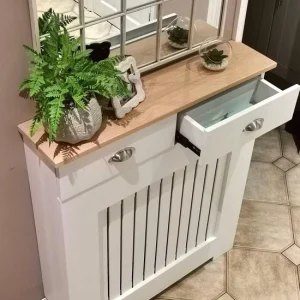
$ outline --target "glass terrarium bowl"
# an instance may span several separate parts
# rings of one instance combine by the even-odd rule
[[[165,30],[168,36],[168,42],[173,48],[180,49],[184,49],[188,47],[188,43],[190,27],[190,18],[182,16],[179,16],[173,20],[166,28]],[[196,28],[194,28],[195,32]]]
[[[204,41],[200,48],[199,53],[201,57],[201,62],[204,67],[210,70],[215,71],[221,71],[225,69],[229,64],[232,57],[232,47],[230,43],[226,40],[219,38],[213,37],[215,38],[210,38]]]

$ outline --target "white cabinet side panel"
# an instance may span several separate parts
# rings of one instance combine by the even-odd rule
[[[54,171],[44,164],[34,152],[24,143],[25,153],[31,193],[38,244],[42,273],[45,296],[50,300],[70,299],[68,293],[68,288],[64,247],[64,237],[62,227],[61,204],[57,199],[56,177]]]

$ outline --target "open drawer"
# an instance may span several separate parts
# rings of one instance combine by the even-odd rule
[[[258,77],[236,87],[235,87],[179,114],[178,115],[177,131],[193,145],[201,151],[201,160],[208,160],[212,158],[219,157],[230,152],[241,145],[260,136],[273,129],[283,124],[292,118],[300,88],[297,84],[286,90],[282,91],[265,80]]]

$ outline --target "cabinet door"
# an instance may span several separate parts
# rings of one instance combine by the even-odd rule
[[[272,72],[291,83],[300,83],[300,62],[299,58],[300,48],[300,13],[299,15],[300,7],[300,0],[277,0],[276,2],[273,23],[267,55],[268,56],[278,62],[277,68]],[[272,14],[270,10],[268,14]]]

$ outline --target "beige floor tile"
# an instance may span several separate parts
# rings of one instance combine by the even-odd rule
[[[282,171],[272,164],[268,163],[258,162],[251,162],[247,183],[244,196],[245,200],[251,200],[282,204],[286,204],[287,202],[286,188],[285,183],[284,172]]]
[[[291,162],[287,159],[284,157],[282,157],[280,158],[274,162],[274,166],[275,165],[285,172],[289,170],[290,169],[295,166],[295,164]]]
[[[292,216],[293,224],[295,239],[295,244],[300,247],[300,207],[293,207],[291,208],[292,212]]]
[[[300,265],[300,249],[297,245],[293,245],[281,254],[283,254],[285,256],[296,265]]]
[[[233,300],[233,298],[229,295],[227,293],[225,294],[219,298],[217,299],[220,300]]]
[[[281,138],[283,150],[283,156],[285,157],[296,164],[299,164],[300,162],[300,155],[298,154],[296,146],[294,141],[292,135],[285,131],[286,130],[281,130]]]
[[[265,250],[280,252],[289,246],[293,244],[293,237],[289,209],[287,206],[249,201],[244,200],[241,211],[237,230],[235,240],[235,246],[240,247]]]
[[[211,300],[216,298],[226,292],[226,256],[224,255],[218,259],[207,264],[201,268],[192,273],[184,279],[173,286],[160,295],[157,299],[174,299],[203,300]]]
[[[289,201],[291,205],[299,205],[300,207],[300,166],[298,166],[290,170],[286,173],[287,187],[288,189]]]
[[[57,13],[67,13],[72,11],[76,5],[78,8],[78,4],[73,0],[37,0],[36,4],[37,6],[37,10],[40,11],[44,11],[42,12],[49,10],[51,7]]]
[[[253,153],[252,158],[253,161],[272,162],[282,156],[282,152],[281,148],[279,130],[275,129],[271,131],[262,136],[257,139],[256,139]]]
[[[278,253],[274,253],[255,251],[240,249],[235,249],[229,252],[228,288],[228,293],[236,300],[299,300],[299,290],[297,274],[297,267],[290,262],[282,255]]]

